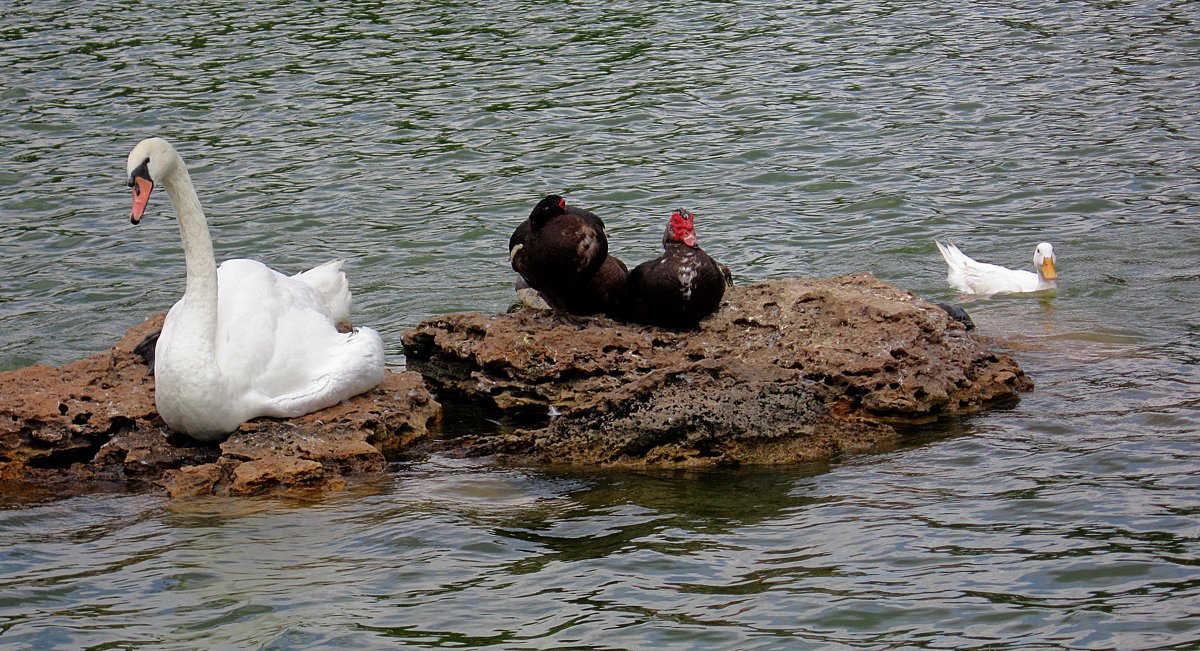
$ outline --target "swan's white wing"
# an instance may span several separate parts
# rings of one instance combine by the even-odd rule
[[[384,376],[384,357],[382,340],[374,330],[362,329],[348,335],[337,331],[327,303],[317,290],[303,280],[282,275],[254,261],[231,260],[222,264],[219,271],[217,342],[217,358],[223,375],[231,385],[232,394],[242,393],[256,410],[254,415],[299,416],[328,406],[374,387]]]
[[[319,362],[311,363],[303,369],[308,375],[307,383],[297,386],[291,391],[264,397],[262,415],[281,417],[294,417],[332,406],[344,400],[372,389],[383,380],[385,375],[383,342],[378,332],[369,328],[361,328],[351,333],[336,333],[336,339],[330,340],[324,350],[325,358]]]
[[[218,269],[218,311],[216,329],[216,359],[222,374],[249,389],[263,369],[272,367],[281,319],[310,314],[317,317],[311,321],[315,326],[326,322],[332,329],[332,318],[324,301],[315,290],[306,284],[278,273],[255,260],[235,259],[223,262]]]
[[[297,274],[292,277],[313,287],[322,297],[329,308],[332,317],[335,323],[348,322],[351,310],[352,296],[347,278],[342,269],[345,260],[338,259],[327,262],[312,269]]]

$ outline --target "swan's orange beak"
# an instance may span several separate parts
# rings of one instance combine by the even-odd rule
[[[1053,259],[1051,258],[1046,258],[1041,265],[1042,276],[1047,280],[1054,280],[1057,278],[1057,274]]]
[[[145,211],[154,183],[150,180],[140,176],[135,176],[132,180],[132,189],[133,203],[130,215],[130,221],[135,225],[139,223]]]

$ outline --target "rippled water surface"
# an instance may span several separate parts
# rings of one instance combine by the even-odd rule
[[[1200,649],[1200,314],[1200,12],[1195,2],[915,3],[649,2],[147,3],[13,1],[0,9],[0,369],[67,362],[109,347],[132,323],[168,307],[183,291],[182,251],[166,196],[156,196],[141,226],[129,226],[123,159],[141,137],[167,136],[188,160],[221,257],[255,257],[287,272],[346,256],[356,294],[356,320],[383,331],[393,365],[403,365],[399,334],[431,315],[459,310],[503,311],[512,295],[504,242],[538,197],[555,191],[605,217],[616,254],[633,263],[654,256],[670,208],[694,208],[702,243],[733,268],[737,281],[868,271],[930,298],[951,299],[933,237],[956,240],[969,255],[1014,267],[1028,267],[1037,241],[1054,242],[1062,275],[1057,293],[966,301],[982,333],[1010,348],[1038,386],[1017,405],[915,432],[903,447],[811,466],[698,473],[553,472],[429,458],[317,502],[218,499],[172,504],[151,495],[5,492],[0,510],[0,648],[26,649],[429,647],[569,648]]]

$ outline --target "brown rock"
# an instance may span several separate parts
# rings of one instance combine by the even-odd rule
[[[226,485],[230,482],[224,467],[215,463],[209,463],[193,466],[184,466],[173,472],[167,473],[160,483],[172,498],[211,494],[217,492],[217,487],[222,484]]]
[[[260,418],[244,424],[219,446],[201,444],[169,432],[154,408],[153,378],[133,349],[147,334],[161,327],[162,314],[132,328],[113,349],[60,368],[36,366],[0,374],[0,478],[12,481],[116,481],[165,488],[171,496],[216,493],[285,492],[338,489],[349,475],[381,472],[390,456],[400,455],[415,442],[429,435],[429,425],[440,416],[440,405],[431,397],[418,373],[387,373],[384,381],[373,390],[316,413],[290,420]]]
[[[38,365],[0,374],[0,477],[10,480],[55,476],[77,463],[89,463],[111,438],[130,429],[156,429],[161,423],[153,404],[153,381],[141,360],[132,351],[148,332],[161,328],[162,319],[160,315],[135,326],[113,349],[59,368]],[[103,476],[109,468],[91,468]],[[106,460],[117,461],[107,454]]]
[[[504,315],[456,314],[430,319],[403,336],[410,369],[421,372],[388,373],[384,382],[371,391],[323,411],[292,420],[258,419],[245,424],[219,445],[202,445],[169,433],[153,408],[153,379],[132,349],[161,323],[161,315],[134,328],[113,349],[60,368],[36,366],[0,374],[0,479],[15,481],[114,481],[164,487],[171,496],[323,491],[344,486],[347,477],[376,473],[426,439],[441,410],[425,383],[511,412],[559,410],[563,415],[538,430],[424,443],[429,448],[472,454],[502,454],[542,462],[595,465],[676,466],[794,462],[872,448],[896,439],[895,425],[927,422],[944,415],[968,413],[1033,387],[1013,359],[992,349],[936,306],[864,273],[825,280],[777,280],[730,288],[720,310],[696,331],[679,332],[620,324],[604,318],[562,320],[541,311]]]
[[[283,487],[291,490],[298,489],[308,489],[313,490],[330,488],[330,482],[326,475],[326,467],[319,462],[303,458],[274,456],[263,460],[249,460],[237,465],[233,470],[233,480],[229,488],[230,494],[250,495],[263,493]],[[344,480],[331,487],[336,488],[344,487]]]
[[[891,425],[924,423],[943,415],[968,413],[1033,387],[1012,358],[989,349],[940,308],[866,273],[823,280],[777,280],[730,288],[720,310],[695,331],[675,332],[593,318],[583,328],[542,312],[524,312],[490,317],[477,314],[454,314],[431,319],[403,335],[409,367],[422,373],[434,387],[488,402],[503,410],[554,408],[565,414],[544,429],[488,441],[471,440],[475,451],[517,452],[541,461],[584,464],[663,465],[788,462],[867,448],[897,436]]]
[[[707,358],[651,372],[628,385],[612,391],[595,404],[555,419],[534,441],[534,454],[555,462],[594,465],[673,466],[716,465],[744,463],[791,463],[829,457],[841,452],[860,452],[897,438],[893,428],[860,419],[835,418],[815,392],[797,371],[749,364],[740,360]]]

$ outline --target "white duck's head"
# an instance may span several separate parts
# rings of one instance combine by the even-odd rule
[[[163,138],[154,137],[140,141],[130,153],[127,160],[127,183],[132,188],[133,198],[133,207],[130,214],[130,219],[133,224],[138,224],[145,211],[150,195],[154,188],[156,181],[160,182],[174,174],[181,164],[181,158],[173,147]]]
[[[1035,248],[1034,262],[1039,277],[1048,281],[1054,281],[1057,277],[1057,273],[1055,265],[1055,257],[1053,246],[1047,242],[1042,242]]]

